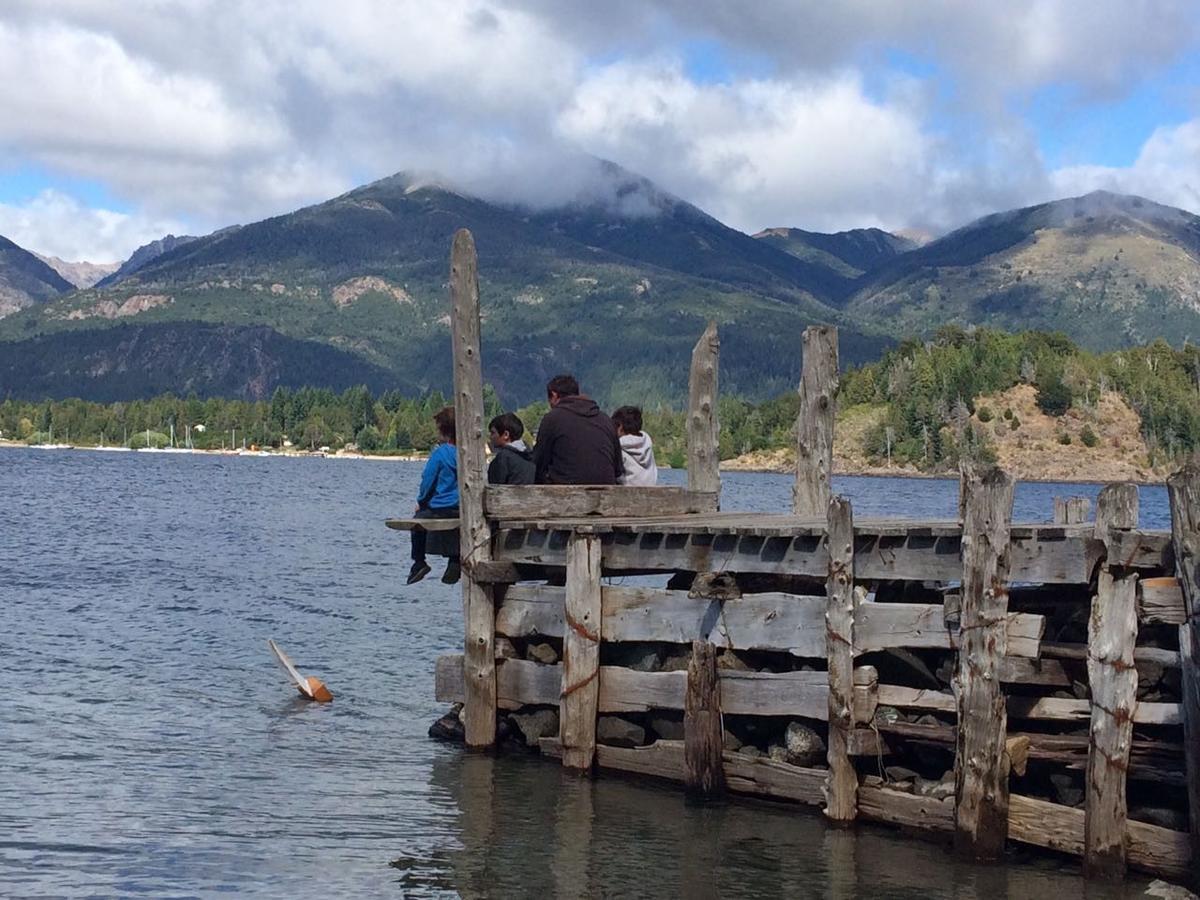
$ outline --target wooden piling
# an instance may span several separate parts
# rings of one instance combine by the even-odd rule
[[[719,426],[717,406],[720,343],[715,322],[710,322],[693,349],[689,378],[689,401],[687,423],[687,459],[688,487],[690,491],[720,493],[719,457]]]
[[[484,423],[483,388],[481,367],[479,297],[476,250],[470,230],[460,229],[453,238],[450,269],[451,321],[454,365],[455,410],[460,504],[460,539],[465,629],[464,658],[465,705],[464,710],[465,741],[468,747],[482,749],[494,746],[496,730],[496,691],[494,649],[494,609],[492,588],[477,581],[473,575],[474,564],[491,562],[491,530],[484,513],[484,491],[486,483],[484,448],[487,433]]]
[[[1086,783],[1084,867],[1090,877],[1124,878],[1126,863],[1126,780],[1132,741],[1132,730],[1138,678],[1133,654],[1137,633],[1136,604],[1136,574],[1124,574],[1119,567],[1105,565],[1100,572],[1097,593],[1093,600],[1089,623],[1088,674],[1091,691],[1091,718]]]
[[[723,735],[719,680],[716,662],[716,647],[710,642],[696,639],[692,644],[692,654],[687,673],[684,719],[684,782],[687,789],[697,795],[709,797],[721,794],[726,789],[723,762]]]
[[[828,506],[828,533],[829,569],[827,581],[827,604],[825,616],[829,690],[828,694],[829,724],[827,751],[829,774],[825,814],[833,822],[850,823],[856,816],[858,780],[856,771],[848,751],[850,735],[854,728],[853,705],[853,629],[855,606],[854,575],[854,539],[852,506],[845,497],[833,497]]]
[[[1090,500],[1085,497],[1053,497],[1053,523],[1058,524],[1078,524],[1086,522],[1090,509]]]
[[[594,762],[599,689],[599,652],[601,636],[601,545],[599,537],[571,534],[567,547],[563,656],[560,706],[560,734],[564,767],[590,772]]]
[[[1197,657],[1200,652],[1200,470],[1192,464],[1169,477],[1167,484],[1171,510],[1173,546],[1177,573],[1183,591],[1185,622],[1179,626],[1180,660],[1182,669],[1184,744],[1192,858],[1192,886],[1200,885],[1200,661]]]
[[[826,516],[832,491],[831,486],[836,397],[839,383],[838,364],[838,330],[831,326],[809,326],[803,333],[802,377],[799,390],[800,404],[797,426],[797,458],[793,496],[793,511],[796,515],[820,519]]]
[[[955,848],[961,853],[979,859],[997,859],[1003,852],[1008,830],[1008,763],[1005,750],[1006,708],[999,680],[999,665],[1006,652],[1006,623],[1008,596],[1009,538],[1014,488],[1012,476],[997,468],[971,472],[964,480],[964,520],[962,534],[962,562],[961,639],[955,681],[958,727],[956,745],[956,805]]]

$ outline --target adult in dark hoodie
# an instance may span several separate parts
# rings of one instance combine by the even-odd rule
[[[489,484],[527,485],[535,483],[535,468],[532,451],[527,448],[523,440],[524,426],[519,417],[511,413],[505,413],[492,419],[489,425],[489,439],[494,452],[493,458],[488,467],[488,480]]]
[[[533,454],[538,484],[615,485],[624,471],[621,451],[615,427],[609,417],[602,412],[594,401],[580,393],[577,381],[571,375],[559,375],[547,384],[547,395],[551,408],[541,421]]]

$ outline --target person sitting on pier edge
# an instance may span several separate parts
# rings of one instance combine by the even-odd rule
[[[642,430],[642,410],[634,406],[622,406],[613,412],[611,418],[616,428],[623,459],[623,474],[618,480],[620,484],[634,486],[655,486],[657,482],[657,470],[651,437]]]
[[[572,375],[559,375],[550,380],[547,386],[547,395],[551,408],[541,421],[533,454],[537,483],[571,485],[614,485],[624,472],[620,447],[614,425],[593,400],[580,394],[578,383]]]
[[[506,484],[527,485],[535,483],[536,469],[533,460],[533,455],[522,439],[525,427],[519,417],[512,413],[505,413],[493,418],[489,424],[489,438],[494,454],[487,471],[489,484]]]
[[[445,407],[434,414],[434,422],[443,441],[431,453],[422,473],[414,518],[456,518],[459,514],[459,504],[455,412],[453,407]],[[412,565],[406,582],[410,585],[423,579],[431,570],[426,561],[427,531],[415,530],[411,533]],[[442,581],[448,584],[456,583],[460,577],[460,561],[458,556],[450,556]]]

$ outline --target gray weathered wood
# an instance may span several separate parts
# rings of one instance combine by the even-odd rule
[[[484,444],[487,434],[484,423],[483,392],[480,352],[480,323],[476,249],[470,231],[461,229],[454,234],[450,264],[451,327],[453,347],[455,408],[460,506],[460,549],[464,576],[462,583],[465,627],[466,691],[464,710],[465,741],[468,747],[484,749],[494,746],[496,726],[496,696],[494,652],[494,610],[492,589],[471,577],[474,563],[491,560],[491,529],[484,514],[483,493],[486,482]]]
[[[1126,863],[1126,779],[1132,742],[1133,713],[1137,703],[1137,673],[1133,657],[1137,634],[1135,600],[1137,574],[1113,574],[1120,571],[1105,565],[1100,572],[1097,594],[1093,600],[1089,625],[1088,678],[1092,696],[1090,738],[1086,781],[1085,872],[1095,877],[1124,878]]]
[[[715,322],[710,322],[693,349],[689,377],[689,397],[687,427],[687,457],[688,489],[697,492],[720,494],[719,458],[718,381],[720,344]]]
[[[391,518],[384,521],[385,525],[391,529],[405,531],[416,531],[420,530],[429,532],[442,531],[455,531],[460,529],[460,518],[423,519],[413,518]]]
[[[998,468],[972,473],[965,482],[965,507],[962,546],[963,572],[961,618],[962,641],[955,678],[958,725],[956,752],[956,811],[955,844],[958,851],[980,859],[997,859],[1003,852],[1007,832],[1008,776],[1005,753],[1006,711],[998,675],[999,661],[1006,653],[1005,619],[1007,614],[1009,539],[1014,487],[1013,478]]]
[[[797,424],[797,458],[793,496],[793,513],[802,516],[825,517],[832,493],[831,487],[836,399],[839,383],[838,362],[838,334],[836,328],[829,326],[810,326],[804,330],[799,414]]]
[[[719,497],[716,492],[698,492],[671,486],[648,487],[585,485],[494,485],[487,488],[484,499],[488,516],[499,519],[564,519],[590,517],[620,517],[625,518],[679,516],[717,511]]]
[[[719,682],[716,661],[716,648],[710,642],[697,640],[692,643],[692,654],[687,673],[684,711],[685,757],[684,782],[688,790],[702,796],[715,796],[723,792],[725,787],[723,765],[723,732]]]
[[[1089,720],[1091,716],[1090,701],[1051,697],[1011,697],[1005,702],[1008,718],[1080,722]],[[941,712],[955,712],[957,707],[954,695],[947,692],[885,684],[878,686],[878,703],[882,705]],[[1131,714],[1134,724],[1161,725],[1177,725],[1181,723],[1180,705],[1172,703],[1136,702]]]
[[[1053,521],[1057,524],[1078,524],[1086,521],[1090,510],[1090,500],[1085,497],[1053,497]]]
[[[602,625],[601,621],[600,542],[594,537],[573,535],[568,543],[565,603],[565,624],[560,711],[560,736],[563,746],[563,763],[565,767],[587,771],[591,769],[594,759],[599,687],[599,654]]]
[[[853,728],[853,633],[857,592],[854,583],[854,537],[852,507],[848,500],[840,496],[831,498],[828,508],[828,541],[830,562],[827,580],[827,603],[825,616],[828,681],[828,722],[827,761],[830,769],[826,813],[829,819],[838,823],[849,823],[855,819],[858,781],[856,770],[848,752],[849,735]]]
[[[699,638],[734,650],[781,650],[799,657],[820,658],[827,655],[824,617],[827,598],[771,592],[749,595],[722,602],[690,597],[686,592],[661,589],[605,586],[602,590],[603,631],[607,642],[653,641],[685,644]],[[891,648],[954,649],[962,636],[946,628],[941,604],[859,603],[855,611],[854,650],[856,654]],[[509,587],[497,613],[496,632],[513,639],[538,635],[563,637],[563,588],[522,584]],[[1037,658],[1045,619],[1038,614],[1008,613],[1004,623],[1010,657]]]
[[[1182,625],[1187,621],[1183,593],[1179,579],[1174,577],[1156,577],[1138,580],[1137,611],[1139,621],[1146,624],[1160,623],[1165,624]]]
[[[1105,486],[1101,491],[1097,501],[1097,513],[1094,532],[1096,538],[1108,544],[1110,540],[1110,532],[1115,529],[1129,531],[1137,528],[1139,517],[1139,496],[1137,486],[1131,483],[1116,483]],[[1121,560],[1118,556],[1110,555],[1115,565]]]
[[[1200,648],[1200,469],[1190,465],[1170,477],[1167,482],[1172,521],[1172,535],[1177,571],[1183,594],[1186,620],[1180,627],[1180,650],[1183,696],[1182,708],[1189,817],[1193,857],[1196,863],[1192,879],[1193,888],[1200,883],[1200,660],[1196,655]]]

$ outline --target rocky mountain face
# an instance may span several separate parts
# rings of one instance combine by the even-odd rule
[[[93,283],[102,288],[115,285],[155,260],[179,247],[199,239],[194,236],[177,236],[168,234],[162,238],[152,241],[137,248],[130,257],[123,262],[114,266]],[[92,285],[79,284],[78,287],[87,287]]]
[[[52,268],[67,281],[76,288],[85,288],[93,286],[102,279],[118,270],[120,263],[94,263],[86,261],[68,262],[56,256],[48,256],[34,253],[38,258]]]
[[[1164,337],[1173,342],[1200,335],[1200,216],[1134,196],[1097,192],[1088,195],[991,215],[900,256],[869,275],[847,303],[846,311],[861,319],[885,322],[898,334],[927,334],[946,323],[988,325],[1008,329],[1060,330],[1089,349],[1110,349]]]
[[[806,231],[798,228],[770,228],[753,235],[756,239],[772,245],[800,259],[809,261],[842,275],[848,288],[863,275],[875,271],[898,256],[919,246],[915,240],[875,228],[856,229],[830,234]]]
[[[0,317],[50,300],[73,289],[73,285],[35,255],[25,250],[6,238],[0,236]]]

